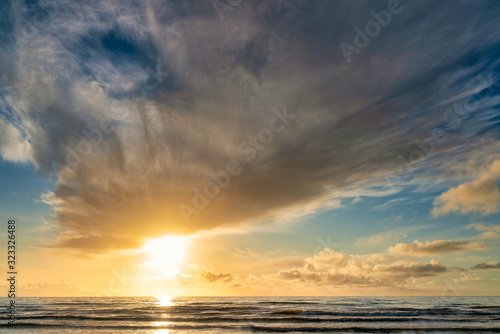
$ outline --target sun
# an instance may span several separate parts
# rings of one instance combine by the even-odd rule
[[[179,273],[179,266],[184,262],[188,241],[186,237],[165,236],[160,238],[153,239],[149,239],[142,248],[149,256],[149,260],[145,265],[154,269],[162,272],[164,276],[168,277],[171,276],[177,276]]]

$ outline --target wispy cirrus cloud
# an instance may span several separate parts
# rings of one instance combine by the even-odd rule
[[[479,238],[484,239],[495,239],[500,237],[500,225],[495,225],[491,224],[491,225],[480,223],[474,223],[466,226],[466,228],[472,228],[478,231],[482,232],[479,236]]]

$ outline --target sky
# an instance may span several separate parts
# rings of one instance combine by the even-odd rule
[[[0,244],[7,246],[7,220],[16,219],[18,280],[20,296],[153,296],[420,295],[450,296],[500,295],[500,34],[500,3],[496,1],[313,1],[309,0],[119,1],[12,1],[0,4],[0,219],[2,226]],[[0,260],[6,261],[7,252],[0,252]]]

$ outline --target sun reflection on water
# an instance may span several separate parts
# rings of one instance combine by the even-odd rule
[[[168,334],[173,333],[171,334],[175,333],[169,329],[156,329],[154,332],[154,334]],[[155,326],[160,326],[168,324],[172,324],[170,323],[166,323],[162,322],[164,323],[154,323]]]
[[[157,301],[156,302],[157,306],[173,306],[174,304],[173,300],[174,300],[175,297],[173,296],[158,296],[156,297]]]

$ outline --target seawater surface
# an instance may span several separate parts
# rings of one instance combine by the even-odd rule
[[[1,332],[20,333],[188,333],[324,333],[500,333],[500,297],[275,297],[121,297],[69,298],[16,298],[17,319],[14,326],[7,326],[7,298],[3,298]]]

